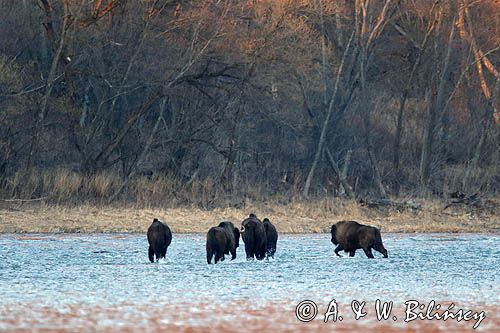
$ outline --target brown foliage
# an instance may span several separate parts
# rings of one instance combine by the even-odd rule
[[[337,162],[339,171],[349,150],[352,156],[343,181],[349,183],[357,196],[437,194],[466,187],[472,192],[498,193],[499,176],[492,172],[499,163],[498,132],[500,49],[499,3],[493,0],[452,2],[418,1],[335,1],[307,0],[267,1],[65,1],[67,15],[62,2],[40,1],[38,6],[26,6],[24,2],[8,2],[0,15],[0,178],[2,197],[25,198],[50,195],[58,202],[88,200],[106,201],[119,191],[122,201],[135,197],[144,202],[174,198],[181,204],[192,202],[209,207],[216,197],[238,202],[244,198],[278,194],[293,197],[301,194],[330,105],[332,118],[327,121],[325,143],[330,155],[322,153],[311,183],[311,196],[341,195],[339,175],[329,168]],[[425,92],[440,90],[440,104],[433,123],[428,182],[416,191],[419,180],[418,170],[429,107]],[[399,138],[397,159],[394,155],[395,136]],[[446,77],[440,72],[446,67],[450,73]],[[351,49],[345,52],[351,35]],[[342,72],[338,70],[346,53]],[[447,59],[447,44],[451,51]],[[335,89],[335,99],[329,103]]]

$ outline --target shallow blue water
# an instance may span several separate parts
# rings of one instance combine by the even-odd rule
[[[249,262],[245,260],[243,242],[238,249],[238,257],[233,261],[226,260],[216,265],[206,265],[205,234],[175,234],[167,253],[167,261],[156,264],[149,263],[147,256],[147,241],[145,235],[0,235],[0,304],[4,312],[17,308],[25,310],[28,304],[62,310],[69,305],[110,307],[121,304],[155,304],[155,306],[204,303],[228,304],[245,301],[248,307],[284,302],[294,305],[305,298],[325,303],[334,298],[340,303],[350,304],[353,299],[372,301],[378,298],[402,303],[408,299],[452,301],[464,304],[469,308],[483,304],[500,306],[500,235],[400,234],[383,234],[384,243],[390,255],[387,260],[374,250],[375,260],[368,260],[362,251],[357,251],[355,258],[335,257],[329,234],[309,235],[280,235],[275,260]],[[0,317],[0,329],[16,326],[8,326]]]

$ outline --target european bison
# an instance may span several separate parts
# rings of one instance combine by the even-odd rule
[[[262,260],[266,257],[267,245],[266,232],[263,223],[257,218],[255,214],[250,214],[249,217],[244,220],[241,225],[241,232],[242,238],[245,244],[245,249],[247,261],[255,258],[258,260]]]
[[[368,258],[374,258],[372,252],[372,248],[381,253],[386,259],[388,256],[387,251],[384,247],[379,229],[371,226],[363,225],[354,221],[341,221],[331,226],[331,232],[332,236],[331,240],[333,244],[337,246],[335,250],[335,254],[340,257],[339,252],[343,250],[347,253],[348,252],[350,257],[354,256],[357,249],[363,249],[363,250]]]
[[[172,234],[170,228],[159,220],[155,218],[149,227],[147,232],[147,236],[149,245],[148,253],[149,259],[153,264],[156,255],[156,262],[161,258],[165,258],[168,246],[171,244]]]
[[[234,227],[233,222],[221,222],[217,227],[213,227],[208,231],[207,236],[206,248],[207,256],[207,263],[210,264],[213,257],[215,256],[215,265],[219,260],[223,261],[225,259],[224,254],[231,254],[231,260],[236,259],[236,250],[239,245],[239,240],[240,234],[238,229]]]
[[[276,251],[278,237],[278,233],[275,227],[270,221],[268,218],[264,218],[263,221],[264,228],[266,233],[267,246],[266,247],[267,258],[271,257],[274,258],[274,255]]]

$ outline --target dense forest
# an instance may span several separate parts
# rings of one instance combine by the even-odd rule
[[[186,0],[1,0],[0,27],[0,195],[4,198],[32,199],[44,197],[53,202],[136,202],[152,204],[195,204],[207,207],[223,203],[236,204],[244,198],[259,200],[340,196],[349,198],[372,197],[378,198],[443,196],[453,191],[498,196],[500,153],[500,2],[493,0],[206,0],[202,1]]]

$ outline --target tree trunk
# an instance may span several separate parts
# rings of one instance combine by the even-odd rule
[[[231,135],[230,139],[229,150],[227,154],[227,159],[222,175],[222,184],[225,191],[229,194],[233,193],[233,186],[234,182],[233,175],[233,169],[236,161],[238,149],[234,146],[236,145],[237,130],[238,124],[233,124],[231,131]]]
[[[412,66],[410,74],[400,99],[400,101],[397,119],[395,139],[394,144],[393,167],[395,171],[396,176],[396,180],[395,189],[396,195],[399,195],[400,191],[401,172],[400,168],[401,150],[401,142],[403,134],[404,127],[404,112],[406,103],[413,79],[418,68],[420,64],[423,52],[427,44],[428,39],[433,30],[434,30],[435,22],[430,24],[426,34],[421,44],[415,60]]]
[[[470,177],[472,172],[477,168],[483,147],[486,140],[489,126],[489,121],[485,119],[485,124],[483,129],[478,143],[475,148],[473,156],[471,160],[468,164],[465,171],[464,176],[462,180],[462,191],[465,193],[469,193],[470,189]]]
[[[352,33],[343,55],[339,68],[337,72],[336,80],[333,91],[332,96],[329,103],[328,108],[325,119],[323,123],[321,132],[319,140],[317,146],[315,155],[309,172],[306,180],[303,192],[303,197],[308,197],[309,193],[309,189],[317,166],[321,157],[321,156],[326,139],[326,136],[329,124],[333,111],[334,107],[334,103],[336,99],[341,76],[343,69],[346,57],[349,52],[350,46],[354,36],[354,33]]]
[[[373,151],[373,148],[371,142],[371,110],[373,107],[366,94],[363,94],[365,102],[363,106],[364,106],[367,111],[366,112],[363,119],[364,127],[364,137],[365,145],[373,172],[374,180],[376,186],[380,194],[381,198],[386,198],[387,194],[385,189],[383,185],[382,178],[379,171],[378,164],[376,157]],[[362,87],[364,84],[362,81]]]
[[[420,181],[424,189],[427,189],[428,183],[430,176],[434,142],[435,132],[437,126],[439,126],[438,122],[439,116],[444,110],[446,100],[445,97],[445,90],[450,74],[450,60],[452,51],[452,47],[455,31],[455,24],[456,18],[453,17],[449,36],[446,55],[443,64],[442,74],[439,83],[437,90],[435,93],[436,96],[434,104],[429,97],[429,119],[427,127],[425,131],[424,136],[420,168]]]
[[[425,190],[429,176],[429,172],[431,163],[431,157],[432,143],[434,134],[434,130],[436,119],[436,109],[434,106],[434,94],[431,93],[431,89],[426,92],[427,107],[428,109],[429,118],[428,122],[424,130],[422,142],[422,148],[420,164],[420,178],[422,189]]]
[[[477,169],[483,148],[486,141],[489,129],[492,122],[491,114],[490,110],[487,109],[484,114],[482,130],[480,138],[475,148],[473,156],[471,160],[468,164],[465,171],[464,176],[462,180],[462,191],[465,193],[469,193],[470,189],[470,176],[473,171]],[[496,82],[491,98],[487,99],[487,107],[492,109],[494,115],[495,110],[493,102],[500,91],[500,77],[496,78]]]
[[[70,23],[69,0],[63,0],[64,14],[61,33],[57,49],[53,58],[50,70],[47,78],[45,94],[42,100],[42,104],[38,113],[34,134],[32,139],[28,161],[27,165],[29,170],[31,168],[37,157],[43,123],[46,117],[48,103],[56,77],[56,73],[63,48],[65,44],[65,39]],[[52,22],[49,21],[50,27],[46,27],[49,38],[53,38],[52,35],[53,33]],[[47,15],[51,15],[50,5],[45,1],[41,1],[49,7]]]
[[[327,156],[329,162],[332,168],[339,179],[341,185],[345,190],[347,194],[350,199],[356,199],[356,196],[352,188],[347,181],[346,177],[343,171],[340,170],[337,163],[334,159],[328,147],[325,148],[325,149]]]
[[[382,198],[387,198],[387,194],[383,185],[382,178],[380,174],[380,172],[378,168],[378,163],[376,157],[374,153],[371,145],[369,144],[367,148],[368,155],[371,163],[372,165],[375,183],[377,187]]]
[[[142,115],[149,111],[152,106],[157,100],[163,96],[160,92],[156,92],[134,113],[129,117],[127,121],[122,127],[116,135],[111,142],[108,143],[105,147],[96,157],[94,161],[93,165],[99,169],[104,168],[110,156],[114,150],[118,145],[123,140],[130,129]]]
[[[372,102],[367,90],[366,83],[366,76],[368,72],[370,56],[377,38],[383,30],[389,20],[388,16],[391,0],[386,0],[385,3],[376,20],[374,21],[369,20],[367,16],[369,1],[364,2],[360,2],[362,18],[361,23],[361,39],[363,43],[359,60],[359,65],[361,92],[360,112],[365,113],[362,114],[364,127],[365,143],[370,162],[373,170],[375,183],[382,198],[388,197],[382,182],[375,155],[372,150],[372,146],[370,141]]]
[[[352,155],[352,150],[348,150],[344,159],[344,163],[343,167],[341,171],[341,174],[344,179],[347,179],[347,175],[351,157]],[[340,186],[340,193],[342,194],[346,193],[346,190],[342,184]]]
[[[160,107],[159,113],[153,129],[150,134],[147,141],[145,146],[138,158],[135,164],[131,166],[131,171],[126,177],[124,181],[120,187],[110,198],[108,202],[109,203],[113,202],[122,192],[124,188],[125,188],[129,181],[137,172],[139,165],[146,159],[149,154],[149,150],[153,141],[154,137],[155,136],[163,116],[166,104],[166,98],[163,98]]]

